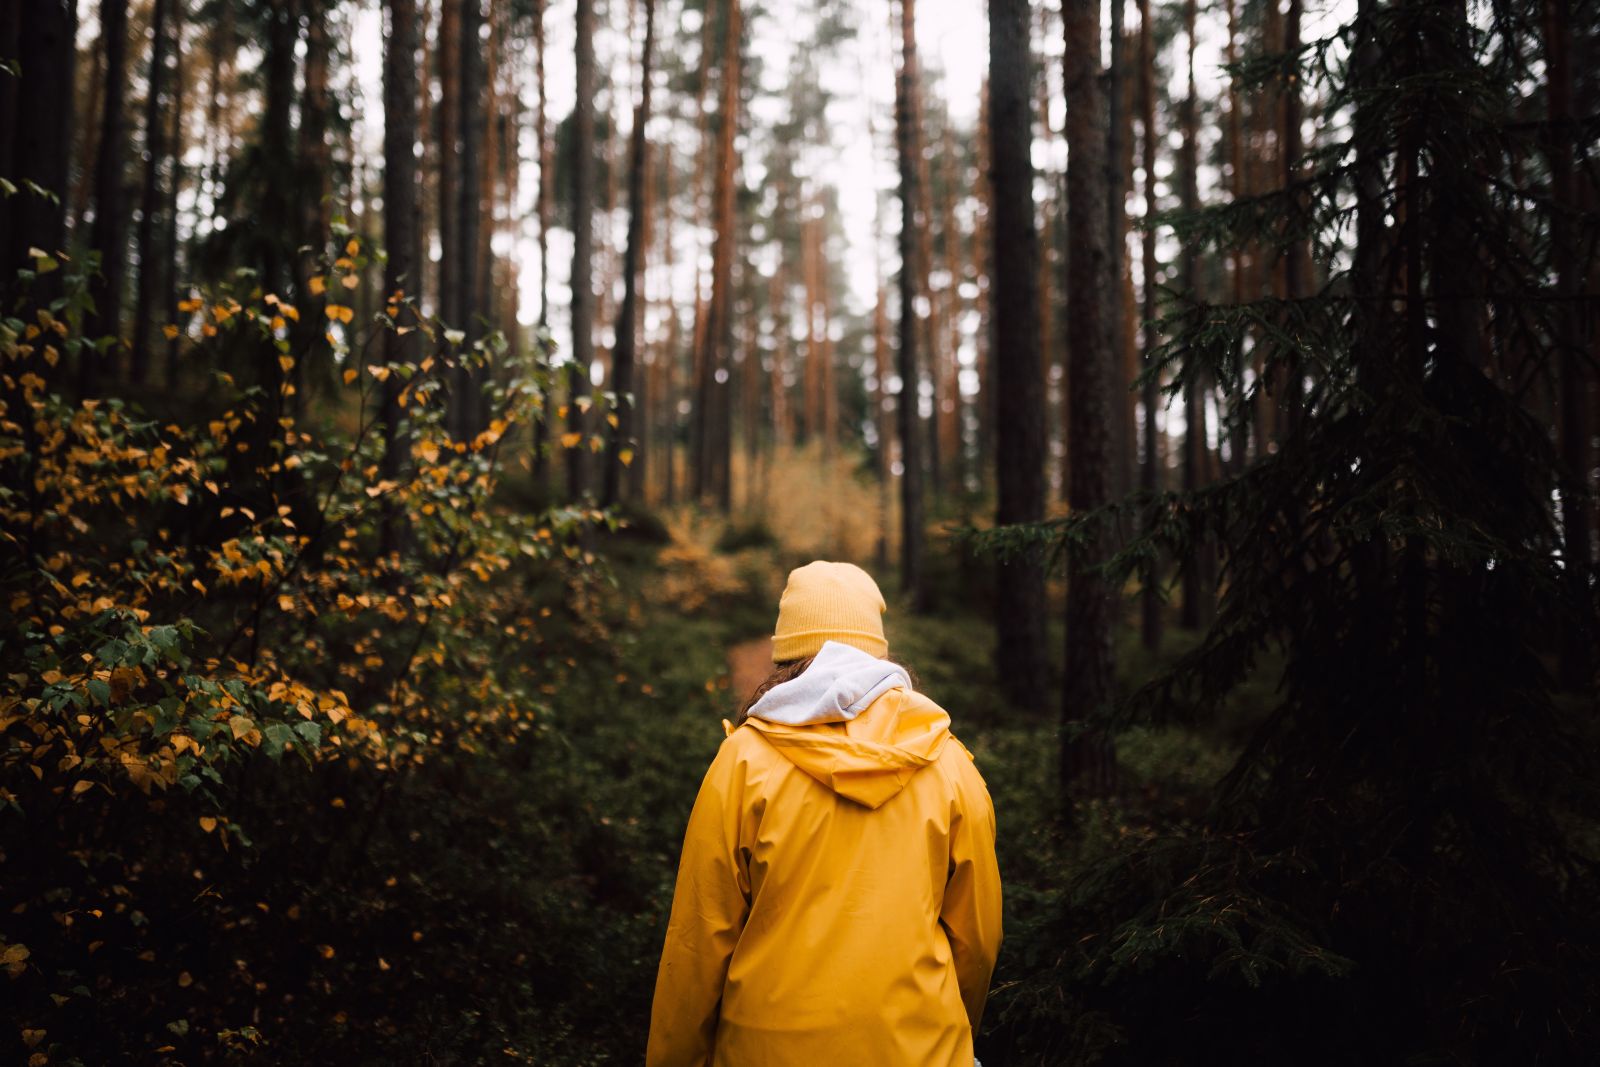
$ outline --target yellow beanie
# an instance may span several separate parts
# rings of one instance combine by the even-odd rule
[[[781,599],[773,644],[773,661],[779,663],[813,657],[828,639],[847,644],[880,658],[886,655],[888,648],[881,619],[887,604],[874,580],[863,569],[848,563],[817,561],[791,571]]]

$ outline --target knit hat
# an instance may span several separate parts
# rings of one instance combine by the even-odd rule
[[[886,655],[888,647],[881,620],[887,604],[874,580],[863,569],[848,563],[817,561],[791,571],[780,602],[773,644],[774,663],[805,659],[818,653],[825,642],[831,640],[846,644],[880,658]]]

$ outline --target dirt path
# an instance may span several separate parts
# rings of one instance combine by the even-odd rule
[[[770,638],[764,637],[738,644],[729,649],[727,658],[730,671],[730,686],[742,705],[743,700],[772,672],[772,642]]]

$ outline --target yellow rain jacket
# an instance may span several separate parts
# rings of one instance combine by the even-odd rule
[[[730,730],[702,783],[687,830],[652,1009],[646,1067],[972,1067],[974,1041],[1001,937],[1001,890],[994,852],[995,818],[987,790],[969,752],[950,734],[948,714],[912,689],[899,667],[830,641],[802,677],[772,689],[741,728]],[[831,659],[850,662],[819,701],[819,682],[762,719],[763,710]]]

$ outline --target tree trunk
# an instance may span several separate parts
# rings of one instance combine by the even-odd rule
[[[440,0],[440,30],[435,55],[441,89],[436,112],[438,153],[437,218],[440,246],[438,273],[438,315],[447,328],[461,329],[463,325],[459,300],[459,187],[461,183],[461,161],[459,140],[460,94],[459,64],[461,45],[461,7],[467,0]]]
[[[304,67],[304,90],[301,98],[296,187],[299,215],[296,228],[296,285],[300,292],[309,293],[309,278],[319,270],[319,255],[300,253],[300,247],[315,250],[326,248],[331,224],[328,196],[331,183],[331,156],[328,138],[331,104],[329,96],[330,47],[325,0],[305,0],[306,40]],[[303,316],[300,324],[293,328],[297,344],[293,374],[296,410],[303,409],[307,359],[326,353],[325,328],[316,316]]]
[[[1140,19],[1139,54],[1139,84],[1144,212],[1142,243],[1143,306],[1143,344],[1146,378],[1141,387],[1143,422],[1141,489],[1152,497],[1162,490],[1164,481],[1157,444],[1158,428],[1156,413],[1162,398],[1153,355],[1160,339],[1156,324],[1158,263],[1156,256],[1156,237],[1154,223],[1157,211],[1155,164],[1158,135],[1155,117],[1155,62],[1150,0],[1138,0]],[[1154,576],[1144,583],[1141,598],[1141,634],[1144,646],[1151,651],[1159,650],[1163,634],[1162,598],[1159,583]]]
[[[1100,45],[1099,0],[1064,0],[1064,24],[1068,155],[1068,409],[1069,503],[1073,514],[1084,515],[1110,502],[1112,406],[1111,383],[1113,357],[1105,316],[1114,313],[1114,280],[1107,267],[1106,196],[1106,114],[1098,89]],[[1074,798],[1109,794],[1115,786],[1115,751],[1104,721],[1113,697],[1112,628],[1116,590],[1092,569],[1106,559],[1110,546],[1106,522],[1096,522],[1068,553],[1063,734],[1060,766],[1064,808],[1069,817]]]
[[[1120,497],[1130,491],[1133,436],[1130,431],[1123,309],[1123,285],[1126,251],[1126,213],[1123,166],[1125,106],[1123,98],[1125,55],[1124,38],[1125,0],[1109,0],[1109,64],[1106,71],[1107,107],[1105,166],[1106,176],[1107,275],[1111,297],[1105,317],[1108,347],[1111,359],[1110,389],[1111,393],[1110,425],[1112,454],[1111,496]]]
[[[136,289],[135,319],[128,379],[136,386],[143,385],[148,371],[153,340],[151,336],[151,305],[156,296],[160,275],[156,250],[156,217],[161,197],[161,169],[171,161],[166,145],[162,99],[165,86],[168,49],[168,16],[171,0],[154,0],[152,18],[152,41],[145,114],[145,162],[140,211],[135,240],[139,267]]]
[[[402,294],[413,299],[423,268],[419,227],[419,194],[416,156],[418,89],[416,54],[418,39],[416,0],[385,0],[390,20],[383,55],[384,143],[383,223],[387,256],[384,281],[385,298],[396,304]],[[382,409],[384,451],[381,469],[383,480],[400,480],[408,450],[408,437],[402,433],[399,396],[404,384],[400,375],[390,373],[383,382]],[[419,331],[414,329],[403,335],[392,328],[384,333],[384,360],[391,364],[415,364]],[[400,548],[399,516],[387,508],[383,518],[382,538],[385,555]],[[396,324],[409,329],[417,325],[413,315],[401,308]]]
[[[178,296],[180,246],[178,236],[178,218],[184,171],[182,162],[185,152],[183,137],[183,120],[186,94],[183,37],[186,16],[184,0],[175,0],[174,23],[174,86],[167,145],[170,168],[165,218],[166,226],[163,261],[164,273],[159,295],[164,318],[174,310]],[[180,334],[176,334],[166,339],[165,378],[169,393],[176,390],[178,381]]]
[[[631,448],[634,422],[633,378],[637,329],[636,316],[637,290],[644,222],[644,191],[648,146],[646,127],[650,115],[652,54],[654,45],[655,0],[644,0],[645,35],[641,55],[641,87],[630,136],[627,191],[629,218],[623,268],[623,298],[618,317],[613,363],[613,388],[616,398],[616,424],[611,427],[602,501],[607,505],[618,503],[623,491],[623,450]]]
[[[546,26],[547,0],[536,0],[533,22],[535,57],[535,79],[537,84],[536,141],[539,181],[536,197],[536,218],[538,233],[539,312],[538,325],[545,330],[549,324],[549,230],[552,218],[553,174],[554,153],[548,122],[548,84],[546,78]],[[555,394],[542,337],[535,358],[543,392],[543,405],[532,427],[533,477],[536,486],[542,494],[549,489],[549,430],[554,414],[552,398]]]
[[[457,220],[457,264],[455,273],[457,324],[465,333],[464,357],[455,369],[451,403],[455,435],[462,440],[469,440],[480,430],[477,400],[489,368],[469,366],[465,353],[483,335],[482,308],[479,297],[482,180],[486,170],[481,156],[485,138],[485,122],[483,47],[480,31],[483,24],[481,0],[462,0],[460,22],[458,122],[461,144],[456,206]]]
[[[914,127],[914,90],[917,80],[917,59],[915,33],[915,0],[901,0],[901,64],[897,80],[896,121],[901,207],[899,300],[900,312],[898,331],[900,391],[897,406],[902,468],[902,509],[901,582],[915,613],[927,609],[928,601],[923,559],[925,542],[920,412],[920,364],[917,347],[920,312],[917,304],[922,293],[923,265],[919,262],[917,136]]]
[[[1595,601],[1591,583],[1593,567],[1589,505],[1591,460],[1589,382],[1582,337],[1583,290],[1582,261],[1577,247],[1583,209],[1577,194],[1573,163],[1576,154],[1570,47],[1571,25],[1569,0],[1543,0],[1547,98],[1549,125],[1548,150],[1554,218],[1552,222],[1552,255],[1559,302],[1554,315],[1561,395],[1560,431],[1563,570],[1578,624],[1568,627],[1561,655],[1561,682],[1573,691],[1588,691],[1594,684]]]
[[[124,203],[124,187],[127,69],[127,0],[101,0],[100,10],[106,67],[104,105],[95,173],[95,203],[91,245],[99,260],[98,271],[89,288],[95,306],[84,331],[90,340],[114,339],[102,356],[89,346],[80,350],[79,389],[83,396],[95,395],[103,372],[116,375],[122,343],[121,307],[123,294],[127,236]]]
[[[1187,40],[1188,84],[1186,97],[1180,108],[1182,143],[1179,170],[1182,210],[1186,215],[1198,210],[1197,98],[1195,76],[1195,0],[1188,0],[1185,17]],[[1205,481],[1207,450],[1206,393],[1199,372],[1186,375],[1183,388],[1185,429],[1182,459],[1182,487],[1185,494],[1197,491]],[[1185,629],[1200,629],[1210,624],[1214,609],[1214,569],[1210,544],[1198,545],[1184,570],[1181,621]],[[1198,258],[1193,241],[1184,242],[1180,254],[1180,285],[1185,293],[1196,299],[1200,282]]]
[[[573,161],[571,169],[571,192],[573,247],[571,278],[571,359],[567,366],[567,436],[584,433],[584,414],[577,401],[590,390],[589,372],[593,362],[593,199],[595,131],[594,99],[596,84],[594,40],[595,19],[594,0],[577,0],[575,56],[575,103],[573,115]],[[565,447],[567,496],[576,502],[587,490],[587,467],[585,445],[580,439],[574,447]]]
[[[731,485],[726,477],[730,388],[728,365],[733,333],[731,316],[735,235],[735,138],[739,109],[741,14],[740,0],[727,0],[718,137],[713,194],[714,238],[712,252],[712,289],[705,322],[699,404],[704,413],[697,413],[699,451],[695,459],[694,495],[698,500],[715,493],[723,510],[729,508]]]
[[[1000,407],[997,427],[998,525],[1038,522],[1044,516],[1045,413],[1040,380],[1040,338],[1038,329],[1038,242],[1034,223],[1032,141],[1030,26],[1027,0],[990,0],[989,67],[991,166],[995,211],[993,222],[994,304],[996,315],[996,385]],[[1009,700],[1017,707],[1036,707],[1048,689],[1048,662],[1045,647],[1045,571],[1042,551],[1034,550],[997,563],[996,631],[997,635],[996,670]]]

